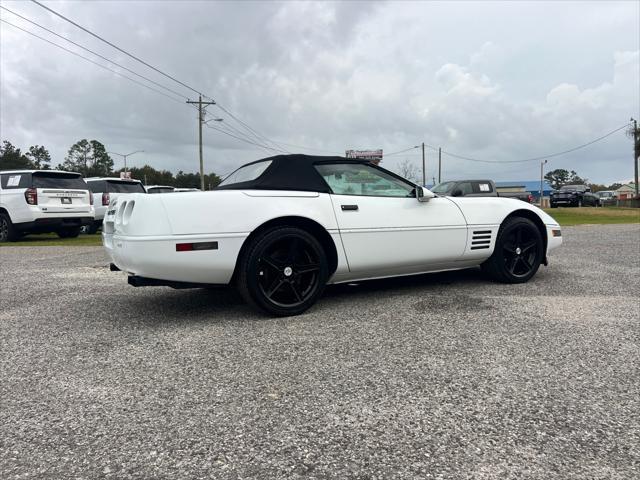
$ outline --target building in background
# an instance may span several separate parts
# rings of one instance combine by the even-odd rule
[[[635,194],[635,183],[630,183],[620,187],[615,191],[615,195],[618,200],[629,200],[634,198]]]

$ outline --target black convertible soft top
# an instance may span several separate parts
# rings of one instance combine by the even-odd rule
[[[271,161],[270,166],[255,179],[247,181],[218,186],[217,189],[248,189],[271,190],[285,190],[308,191],[324,193],[331,193],[331,189],[313,166],[324,163],[352,163],[357,164],[370,163],[366,160],[350,159],[337,156],[314,156],[298,154],[280,155],[266,158],[245,164],[237,170],[260,162]]]

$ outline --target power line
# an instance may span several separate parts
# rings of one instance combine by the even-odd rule
[[[442,153],[452,157],[467,161],[487,163],[520,163],[538,161],[564,155],[581,149],[598,142],[614,134],[623,129],[627,128],[630,124],[628,123],[608,133],[588,142],[566,150],[541,156],[516,160],[506,160],[502,161],[481,159],[460,155],[442,150]],[[432,150],[438,151],[438,148],[430,145],[424,144]]]
[[[131,81],[137,84],[155,92],[183,105],[183,101],[176,98],[150,86],[145,84],[106,66],[94,61],[71,50],[63,46],[58,44],[9,22],[1,18],[0,21],[39,39],[59,48],[86,61]]]
[[[80,44],[75,42],[70,39],[59,34],[9,9],[1,5],[0,4],[0,9],[4,10],[58,37],[102,59],[151,83],[163,89],[186,99],[187,97],[178,92],[132,70],[98,53],[87,48]]]
[[[105,43],[146,66],[192,91],[198,94],[202,93],[187,84],[166,73],[144,61],[107,40],[84,27],[78,24],[72,20],[57,12],[36,0],[32,0],[32,2],[77,27],[94,37]]]
[[[384,157],[387,157],[403,153],[413,150],[418,148],[418,146],[415,146],[402,150],[390,153],[384,154]]]
[[[121,48],[97,34],[43,4],[36,0],[30,0],[34,3],[94,37],[137,61],[186,88],[214,102],[214,99],[206,96],[196,89],[159,69]],[[261,134],[221,105],[216,103],[217,106],[245,129],[259,142],[272,143],[279,150],[288,153],[290,153],[276,142]]]
[[[232,118],[246,129],[256,137],[260,141],[264,141],[269,142],[276,146],[279,149],[288,153],[290,153],[275,141],[269,139],[255,130],[247,124],[241,120],[220,104],[215,105]]]
[[[284,152],[271,147],[266,146],[238,136],[232,134],[217,127],[207,124],[204,125],[211,129],[216,130],[227,135],[249,144],[268,149],[277,153],[282,153]]]

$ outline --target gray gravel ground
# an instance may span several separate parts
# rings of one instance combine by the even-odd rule
[[[249,310],[234,292],[128,287],[122,273],[112,273],[100,248],[0,248],[0,479],[27,478],[453,478],[628,479],[640,477],[640,225],[565,227],[565,245],[528,285],[493,285],[474,270],[330,288],[318,305],[305,315],[286,319],[266,319]]]

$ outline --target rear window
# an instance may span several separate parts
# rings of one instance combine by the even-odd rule
[[[264,161],[251,164],[241,167],[235,171],[222,181],[218,186],[224,186],[239,183],[255,180],[271,165],[272,161]]]
[[[147,190],[147,193],[153,194],[166,193],[170,193],[174,192],[174,189],[170,187],[155,187]]]
[[[34,172],[32,175],[32,188],[39,188],[70,189],[76,189],[87,190],[88,188],[86,183],[80,175],[71,173],[67,174],[57,173]]]
[[[144,193],[145,191],[141,183],[137,182],[108,181],[107,182],[107,192],[112,193]]]
[[[106,190],[106,181],[97,180],[95,181],[88,181],[86,182],[89,188],[92,193],[104,193]]]

